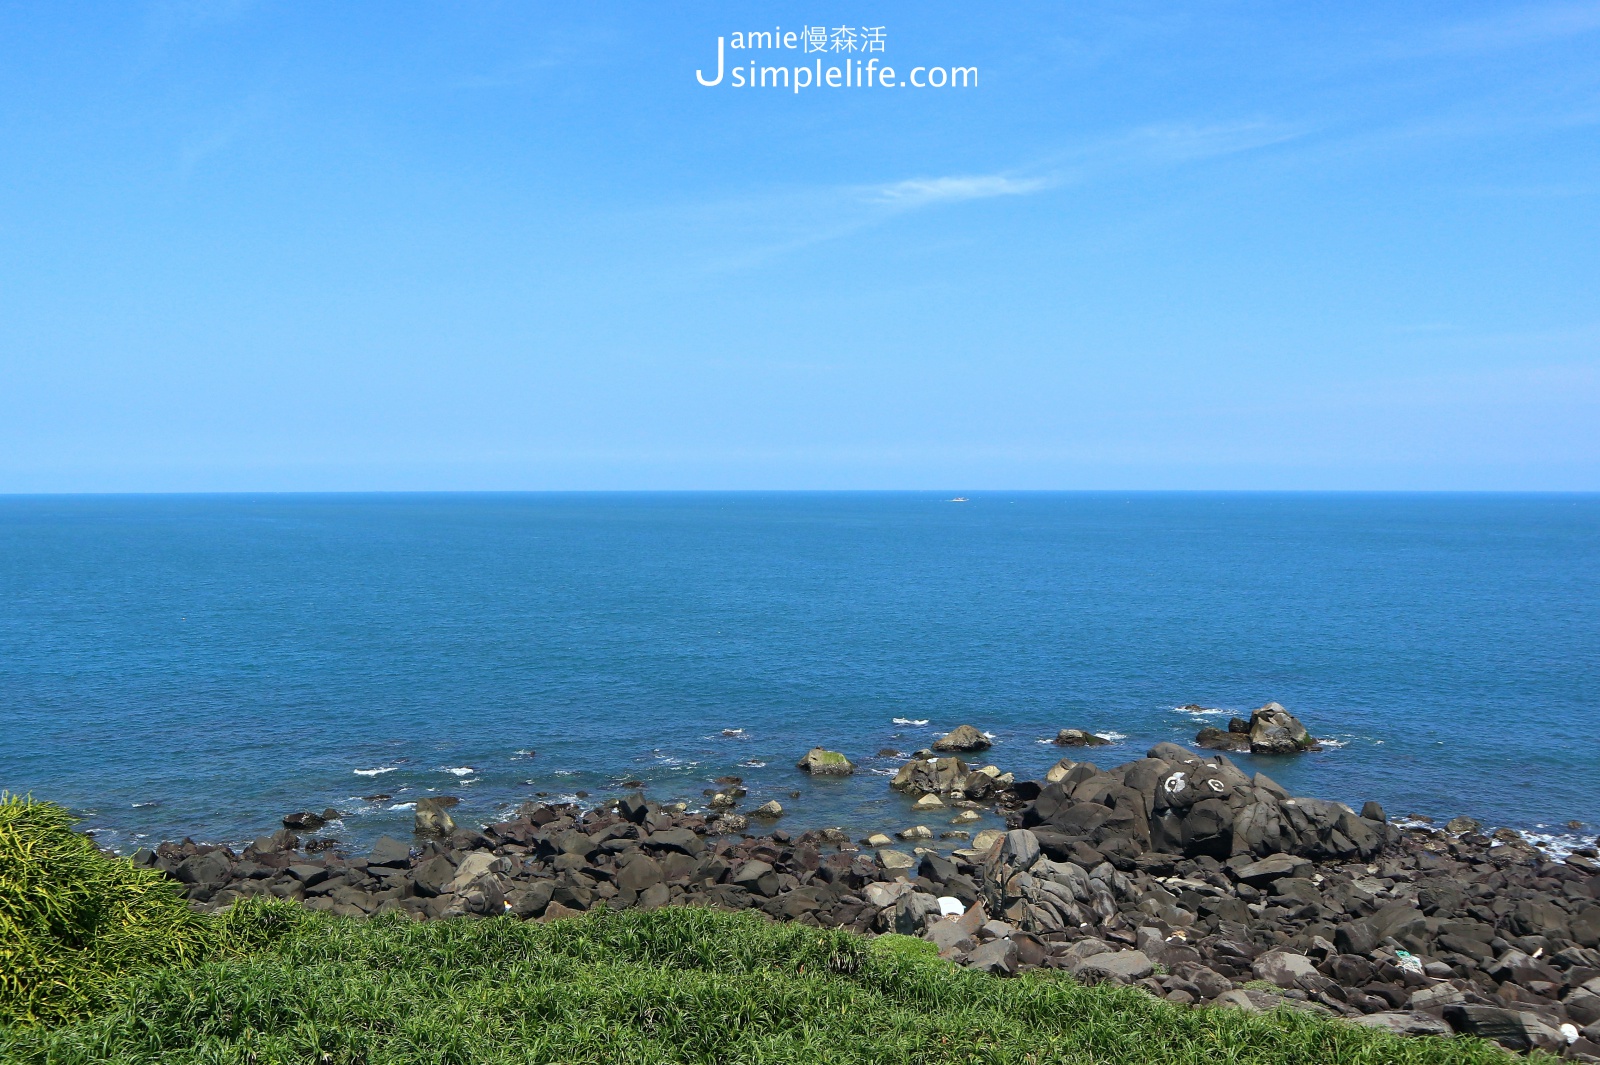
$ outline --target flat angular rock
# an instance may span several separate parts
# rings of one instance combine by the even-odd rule
[[[986,852],[1006,834],[996,829],[986,829],[978,833],[972,840],[972,849],[980,853]]]
[[[877,858],[884,869],[893,873],[906,873],[913,869],[917,863],[913,856],[904,852],[892,849],[885,848],[877,851]]]
[[[1127,950],[1093,955],[1085,959],[1075,972],[1080,980],[1089,981],[1097,979],[1126,983],[1137,981],[1151,975],[1154,970],[1153,963],[1144,952],[1137,950]]]
[[[1448,1037],[1453,1032],[1448,1024],[1431,1014],[1413,1011],[1385,1011],[1352,1018],[1353,1022],[1363,1026],[1382,1029],[1402,1036],[1435,1036]]]
[[[1018,958],[1018,948],[1012,940],[1006,938],[993,940],[979,946],[968,954],[963,964],[968,968],[999,975],[1009,975],[1015,972]]]
[[[862,895],[868,903],[879,909],[887,908],[892,905],[903,895],[914,891],[914,886],[909,882],[902,879],[885,883],[880,882],[868,884],[862,891]]]
[[[522,888],[513,890],[506,900],[510,905],[510,912],[523,919],[532,919],[543,915],[552,898],[555,883],[547,880],[537,880]]]
[[[378,838],[369,854],[367,860],[369,866],[402,867],[410,863],[410,845],[386,835]]]
[[[302,865],[291,865],[283,871],[302,884],[307,887],[314,887],[328,879],[328,867],[321,865],[300,864]]]
[[[1284,1000],[1277,996],[1249,989],[1233,989],[1218,995],[1213,1001],[1213,1006],[1242,1009],[1248,1012],[1268,1012],[1282,1004]]]
[[[1195,738],[1196,746],[1211,750],[1243,752],[1250,752],[1250,740],[1247,734],[1221,730],[1213,726],[1208,726],[1199,730]]]
[[[923,937],[937,946],[941,954],[949,952],[970,952],[976,945],[976,941],[957,919],[943,919],[928,926]]]
[[[936,896],[918,891],[914,891],[904,895],[896,902],[893,913],[894,918],[893,923],[894,931],[902,935],[920,936],[927,926],[927,918],[931,915],[939,915],[939,904]]]
[[[615,881],[619,891],[630,891],[638,895],[654,885],[664,882],[664,876],[661,864],[641,853],[637,853],[631,860],[621,867]]]
[[[691,856],[698,856],[705,848],[705,842],[691,830],[683,828],[667,828],[650,834],[643,842],[645,846],[660,850],[673,851]]]
[[[1464,1002],[1465,996],[1461,990],[1448,983],[1442,983],[1419,989],[1412,993],[1408,1005],[1411,1011],[1418,1011],[1441,1008],[1447,1005]]]
[[[492,867],[497,860],[496,856],[488,852],[475,852],[466,856],[457,867],[448,889],[449,893],[460,893],[475,882],[489,873]]]
[[[1558,1051],[1567,1044],[1564,1036],[1533,1013],[1490,1006],[1470,1004],[1452,1004],[1444,1007],[1444,1018],[1456,1032],[1493,1040],[1513,1050],[1525,1051],[1537,1048],[1550,1051]]]
[[[1569,1019],[1580,1027],[1588,1026],[1600,1021],[1600,996],[1585,987],[1581,987],[1570,992],[1562,1004]]]
[[[1236,872],[1237,879],[1257,887],[1263,886],[1275,880],[1291,877],[1304,877],[1309,875],[1314,867],[1307,859],[1285,854],[1276,854],[1239,867]]]

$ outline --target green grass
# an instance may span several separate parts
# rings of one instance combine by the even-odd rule
[[[922,941],[896,936],[873,939],[696,908],[596,914],[545,925],[505,918],[414,923],[397,914],[359,922],[313,913],[287,903],[254,901],[210,922],[201,954],[164,959],[104,977],[99,993],[47,1018],[0,1026],[0,1060],[8,1062],[338,1063],[665,1062],[765,1063],[1029,1062],[1164,1063],[1461,1063],[1506,1061],[1500,1050],[1476,1041],[1407,1040],[1302,1014],[1183,1009],[1130,989],[1088,988],[1045,975],[1003,981],[942,963]]]
[[[217,946],[216,926],[191,912],[170,881],[156,871],[138,869],[129,862],[108,860],[89,838],[76,832],[73,817],[56,805],[0,793],[0,1022],[60,1019],[94,1006],[119,975],[152,965],[179,964],[209,955]]]

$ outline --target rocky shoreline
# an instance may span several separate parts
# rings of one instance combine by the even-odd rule
[[[591,808],[527,802],[508,820],[471,829],[454,824],[448,798],[418,804],[416,839],[381,838],[367,855],[307,850],[291,827],[257,839],[241,852],[187,840],[137,852],[135,862],[162,869],[182,884],[195,908],[218,910],[241,898],[268,894],[348,917],[398,911],[420,920],[504,915],[547,920],[593,909],[693,905],[759,910],[775,920],[924,937],[955,963],[1005,976],[1033,969],[1065,970],[1081,980],[1134,984],[1172,1002],[1262,1010],[1285,1004],[1407,1034],[1475,1034],[1517,1050],[1542,1049],[1577,1060],[1600,1061],[1600,866],[1592,849],[1555,861],[1510,829],[1487,835],[1465,818],[1444,826],[1390,824],[1376,802],[1361,808],[1291,795],[1263,774],[1248,776],[1223,754],[1206,757],[1166,742],[1142,759],[1109,769],[1065,757],[1039,781],[1018,781],[993,766],[972,768],[958,756],[989,747],[983,735],[970,728],[906,763],[890,785],[914,798],[919,818],[947,817],[951,828],[915,826],[854,841],[835,829],[747,836],[737,780],[723,783],[704,812],[655,803],[636,793]],[[1233,731],[1287,751],[1309,749],[1308,737],[1270,713],[1260,729]],[[986,805],[1004,816],[1010,830],[969,834],[959,827]],[[849,760],[818,748],[801,760],[809,772],[848,772]],[[322,815],[294,814],[285,820],[306,830]],[[784,811],[772,802],[750,816],[776,819]],[[1080,746],[1076,730],[1063,730],[1063,746]]]

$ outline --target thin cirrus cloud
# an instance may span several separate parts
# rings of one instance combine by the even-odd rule
[[[1458,24],[1438,35],[1432,43],[1434,50],[1450,52],[1474,52],[1526,46],[1600,31],[1600,3],[1590,2],[1533,6],[1506,12],[1491,18]]]
[[[834,185],[782,191],[698,206],[691,212],[693,233],[716,248],[703,262],[705,272],[720,273],[756,267],[793,252],[837,240],[913,212],[979,201],[1033,196],[1070,185],[1080,185],[1145,171],[1157,171],[1277,146],[1305,137],[1310,127],[1256,119],[1210,124],[1159,124],[1142,126],[1075,146],[1029,167],[1035,175],[1021,176],[1016,171],[909,178],[870,185]],[[814,225],[809,219],[828,218],[828,225]],[[805,226],[796,226],[795,219],[807,219]]]
[[[949,203],[997,197],[1025,195],[1045,190],[1054,184],[1054,180],[1043,178],[1020,179],[997,174],[993,175],[973,175],[910,179],[869,188],[867,199],[878,203],[901,208],[913,208],[942,203]]]

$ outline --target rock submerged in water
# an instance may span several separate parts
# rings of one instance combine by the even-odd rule
[[[1074,728],[1068,728],[1060,730],[1052,742],[1056,745],[1076,747],[1087,746],[1101,746],[1108,745],[1111,741],[1088,731]]]
[[[1195,744],[1204,749],[1265,755],[1291,754],[1320,749],[1315,739],[1311,737],[1302,723],[1277,702],[1270,702],[1253,712],[1248,722],[1236,717],[1230,720],[1227,731],[1210,726],[1202,728],[1196,735]]]
[[[982,732],[970,725],[961,725],[933,743],[933,750],[939,751],[968,753],[988,750],[992,745],[990,741]]]
[[[806,753],[797,764],[797,768],[811,775],[818,776],[838,776],[849,775],[854,772],[854,765],[841,753],[816,747]]]
[[[456,824],[448,811],[460,801],[457,797],[442,796],[419,799],[414,809],[414,831],[416,835],[426,837],[432,836],[439,837],[449,836],[456,831]]]

